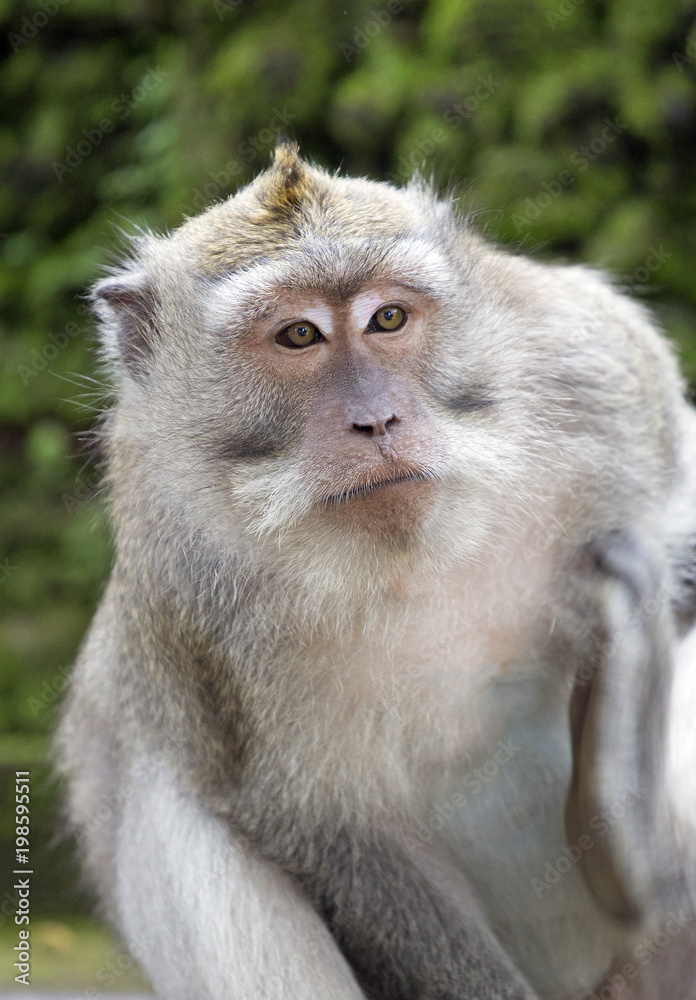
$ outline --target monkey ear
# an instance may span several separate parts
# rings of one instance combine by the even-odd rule
[[[121,360],[131,375],[137,379],[142,379],[147,373],[157,334],[155,311],[156,307],[156,298],[148,277],[144,272],[124,272],[98,282],[92,289],[91,300],[96,313],[102,321],[103,342],[109,356]]]

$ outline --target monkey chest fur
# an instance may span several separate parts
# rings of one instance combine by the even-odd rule
[[[503,945],[542,996],[560,998],[591,989],[609,966],[618,943],[588,891],[577,863],[580,846],[567,844],[563,810],[572,772],[568,713],[571,679],[543,657],[554,612],[544,597],[544,572],[530,575],[528,564],[524,594],[513,582],[491,594],[484,577],[473,587],[445,589],[426,607],[406,599],[378,629],[360,625],[350,637],[305,652],[295,668],[312,680],[293,716],[296,755],[284,765],[295,769],[285,788],[294,800],[313,784],[318,796],[332,801],[337,791],[368,815],[400,817],[413,856],[445,850],[485,904],[486,914]],[[285,661],[286,681],[294,674]]]
[[[550,997],[577,996],[580,989],[591,990],[607,969],[619,944],[616,934],[591,897],[578,863],[584,850],[591,850],[619,815],[598,816],[592,838],[579,844],[569,844],[564,827],[564,808],[571,775],[571,753],[566,694],[561,687],[535,675],[525,677],[494,679],[480,697],[482,728],[469,751],[449,763],[419,827],[420,836],[427,839],[436,829],[480,899],[485,900],[486,912],[501,942],[541,995]],[[634,801],[629,788],[620,809],[630,809]]]

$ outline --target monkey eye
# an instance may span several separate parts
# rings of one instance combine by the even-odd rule
[[[401,307],[394,305],[387,305],[380,308],[372,317],[369,324],[368,329],[372,331],[384,330],[385,331],[393,331],[398,329],[403,325],[406,320],[406,313]]]
[[[305,347],[324,339],[319,330],[311,323],[307,321],[299,321],[287,327],[276,335],[275,341],[282,346],[295,349]]]

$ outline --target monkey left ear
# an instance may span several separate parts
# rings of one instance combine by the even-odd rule
[[[104,345],[111,356],[119,358],[134,378],[141,379],[146,374],[157,336],[156,314],[156,297],[145,272],[124,272],[116,276],[104,279],[96,284],[92,290],[92,300],[96,313],[102,319]]]

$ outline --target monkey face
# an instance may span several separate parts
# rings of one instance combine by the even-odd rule
[[[511,421],[496,366],[495,338],[505,334],[497,307],[481,318],[481,304],[494,301],[472,269],[484,251],[451,214],[422,191],[406,192],[372,182],[335,179],[309,167],[285,151],[271,170],[226,203],[189,222],[168,239],[142,239],[133,267],[97,285],[94,299],[104,321],[106,347],[122,374],[111,441],[128,443],[112,450],[112,461],[134,461],[148,480],[151,497],[160,496],[197,530],[213,527],[219,538],[280,541],[295,553],[315,552],[317,564],[351,562],[364,568],[375,553],[424,554],[437,562],[477,548],[491,525],[504,523],[512,497],[522,497],[520,422]],[[505,371],[513,370],[509,347]]]
[[[420,351],[426,350],[432,304],[424,294],[385,281],[342,301],[288,291],[282,292],[247,346],[258,367],[272,370],[273,379],[292,386],[304,412],[297,459],[301,475],[316,495],[314,505],[320,517],[340,520],[358,530],[381,533],[406,531],[416,526],[431,509],[436,488],[438,454],[436,425],[412,387]],[[305,338],[298,338],[297,332],[306,330]]]
[[[288,553],[296,576],[313,557],[317,580],[330,562],[335,571],[350,564],[356,580],[391,557],[417,559],[430,571],[484,552],[490,558],[532,524],[562,524],[564,501],[577,524],[585,502],[596,521],[599,491],[586,488],[599,469],[612,477],[622,452],[634,445],[607,429],[606,352],[624,350],[620,324],[611,338],[605,332],[613,317],[602,310],[603,291],[596,279],[541,267],[489,248],[427,190],[416,185],[403,191],[375,182],[335,178],[304,164],[290,147],[279,147],[274,166],[230,200],[187,222],[169,238],[141,238],[131,265],[95,286],[106,350],[119,375],[118,404],[110,418],[108,440],[115,484],[143,480],[132,495],[149,496],[197,532],[228,540],[235,557],[241,545]],[[632,425],[645,420],[644,396],[636,390]],[[124,493],[116,507],[127,512],[130,499]],[[647,355],[635,363],[649,369],[655,360]],[[617,491],[606,518],[617,517]]]
[[[256,383],[257,398],[272,396],[275,416],[271,428],[264,419],[264,436],[258,443],[257,458],[275,455],[291,458],[295,471],[294,493],[315,523],[337,523],[350,530],[378,535],[415,531],[432,511],[445,456],[437,421],[418,382],[423,357],[430,349],[437,316],[436,291],[386,277],[347,291],[325,283],[323,289],[302,288],[287,279],[278,287],[240,297],[238,287],[222,290],[215,310],[223,318],[223,340],[249,382]],[[261,314],[241,332],[230,318],[248,298],[266,302]],[[249,439],[235,438],[226,450],[228,458],[234,458],[235,441],[240,447],[239,459],[250,460]],[[256,275],[263,285],[266,275]]]

